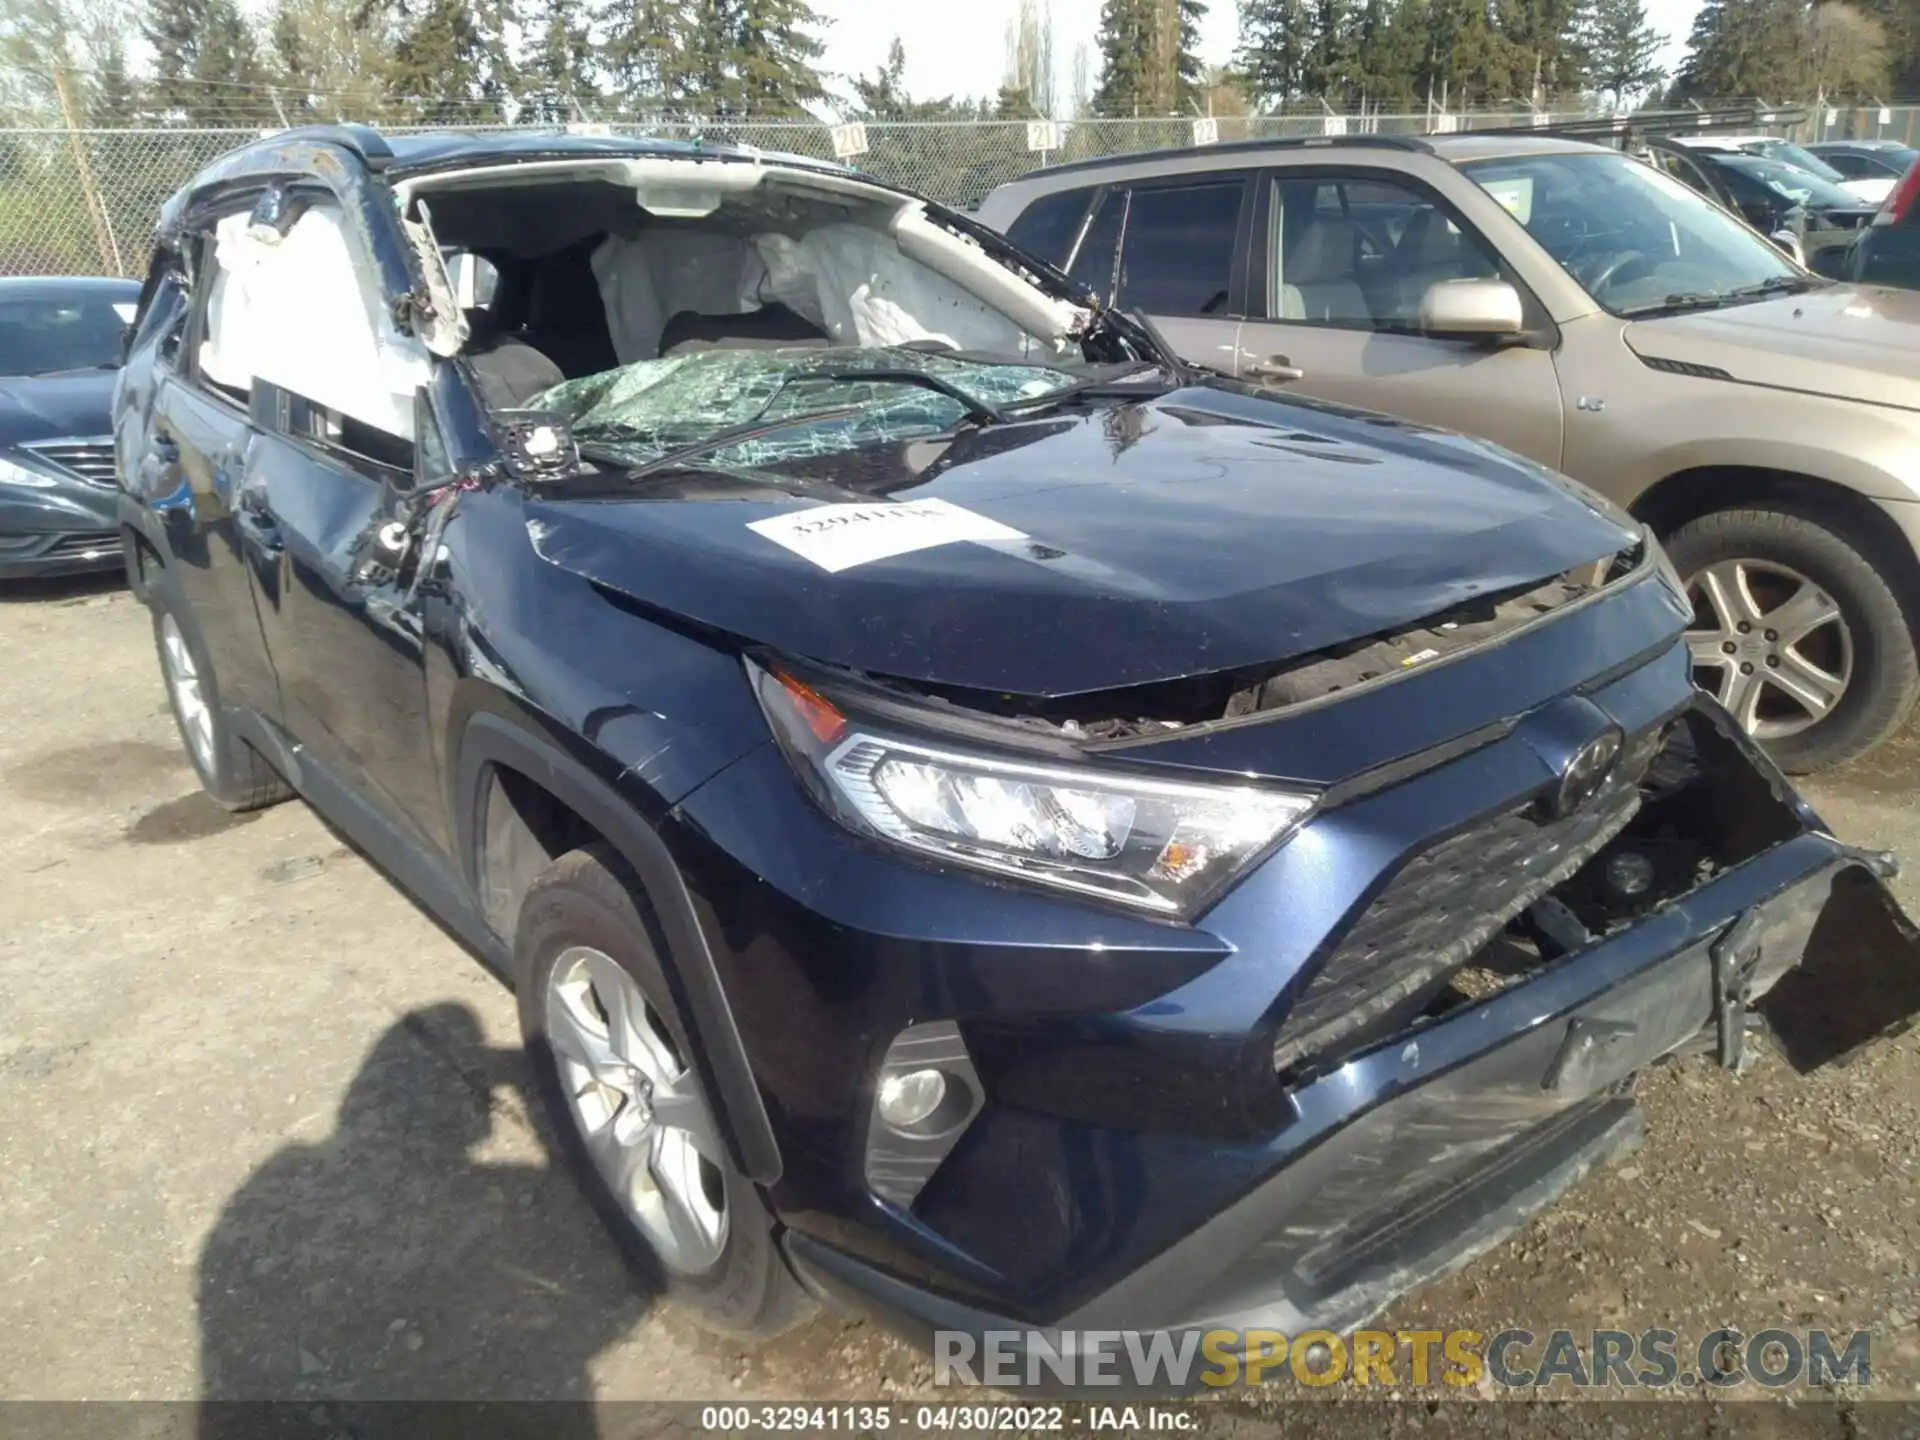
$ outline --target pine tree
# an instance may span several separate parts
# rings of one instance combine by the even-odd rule
[[[1443,98],[1448,109],[1457,112],[1476,103],[1501,100],[1514,93],[1511,49],[1491,23],[1484,0],[1432,0],[1428,7],[1427,55],[1422,90],[1431,94],[1437,106]]]
[[[209,0],[193,59],[188,97],[184,108],[191,122],[212,126],[269,126],[279,120],[253,31],[234,0]]]
[[[192,84],[202,37],[210,23],[211,0],[147,0],[140,22],[141,32],[153,52],[150,94],[155,107],[165,115],[189,115],[196,106],[201,87]]]
[[[808,30],[824,22],[804,0],[694,0],[687,70],[693,92],[689,98],[709,116],[741,119],[794,114],[808,101],[823,98],[825,91],[813,65],[824,49]]]
[[[1665,37],[1649,24],[1643,0],[1596,0],[1579,39],[1585,62],[1584,84],[1607,95],[1616,111],[1627,97],[1648,90],[1659,83],[1665,72],[1653,62],[1665,43]]]
[[[1538,102],[1579,93],[1586,73],[1584,49],[1592,0],[1496,0],[1501,39],[1505,42],[1512,96]],[[1495,100],[1507,97],[1488,96]]]
[[[431,0],[417,16],[403,16],[386,68],[386,87],[396,108],[410,119],[425,123],[473,121],[477,107],[500,98],[505,90],[501,34],[497,11],[482,9],[463,0]]]
[[[598,11],[598,23],[604,35],[598,54],[599,66],[611,82],[612,97],[617,108],[634,115],[680,113],[692,87],[688,74],[689,58],[685,40],[693,24],[690,0],[610,0]]]
[[[904,119],[910,103],[904,84],[905,55],[902,40],[896,35],[891,42],[886,60],[871,78],[855,77],[850,81],[857,103],[857,116],[862,120],[879,121]]]
[[[93,68],[86,87],[86,101],[89,123],[97,125],[123,125],[138,120],[139,98],[138,87],[129,70],[124,40],[117,28],[103,35],[93,55]]]
[[[1282,108],[1286,102],[1304,93],[1303,76],[1308,25],[1303,0],[1242,0],[1239,15],[1239,43],[1235,59],[1245,87],[1257,104],[1274,109]]]
[[[1347,102],[1356,59],[1349,0],[1313,0],[1307,11],[1309,35],[1303,58],[1301,84],[1306,94],[1341,110]]]
[[[1197,55],[1199,24],[1206,11],[1204,0],[1104,0],[1096,42],[1101,58],[1100,78],[1092,100],[1095,113],[1104,116],[1160,116],[1188,113],[1203,82],[1203,69]]]
[[[528,117],[549,122],[569,121],[596,107],[599,96],[594,77],[595,49],[591,32],[572,0],[533,0],[518,20],[524,46],[515,63],[519,99]]]
[[[1427,51],[1427,9],[1422,0],[1363,0],[1355,24],[1356,74],[1351,88],[1357,102],[1379,109],[1406,110],[1415,107],[1423,94],[1423,68]]]
[[[1707,101],[1747,98],[1799,98],[1810,77],[1805,14],[1799,0],[1706,0],[1695,18],[1686,55],[1675,86],[1677,98]]]

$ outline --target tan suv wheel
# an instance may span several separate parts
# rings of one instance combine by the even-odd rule
[[[1902,725],[1920,692],[1920,669],[1911,628],[1897,597],[1854,541],[1805,516],[1775,509],[1753,508],[1715,512],[1680,527],[1665,540],[1670,557],[1687,582],[1696,613],[1687,635],[1696,683],[1715,696],[1786,771],[1804,773],[1842,763],[1880,743]]]

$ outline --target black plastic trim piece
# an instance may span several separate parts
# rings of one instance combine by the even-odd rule
[[[604,781],[550,743],[493,713],[474,713],[460,737],[454,771],[455,824],[463,867],[473,875],[489,771],[496,763],[516,769],[567,805],[624,855],[642,884],[666,938],[669,976],[676,980],[733,1156],[745,1176],[765,1186],[775,1183],[783,1172],[778,1147],[715,961],[678,868],[660,836]]]

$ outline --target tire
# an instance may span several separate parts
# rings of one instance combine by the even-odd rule
[[[216,674],[189,616],[168,603],[157,585],[149,591],[150,613],[163,682],[184,749],[206,793],[220,806],[234,813],[258,809],[290,798],[295,792],[261,754],[233,733],[221,708]]]
[[[598,845],[562,855],[531,884],[519,913],[514,962],[522,1035],[558,1148],[647,1291],[664,1294],[705,1329],[736,1339],[761,1340],[782,1332],[810,1312],[811,1303],[779,1253],[776,1224],[757,1186],[742,1175],[729,1154],[697,1068],[689,1062],[695,1053],[666,979],[659,928],[637,880],[616,851]],[[614,1100],[575,1059],[581,1043],[577,1017],[590,1008],[600,1016],[599,1039],[610,1040],[614,1003],[633,1015],[632,998],[614,999],[624,976],[644,1003],[647,1039],[619,1047],[649,1051],[626,1069],[629,1078],[647,1069],[657,1087],[647,1096],[660,1113],[648,1124],[649,1105],[628,1095]],[[683,1245],[659,1236],[676,1187],[662,1176],[664,1145],[677,1132],[663,1121],[667,1114],[703,1117],[706,1128],[697,1159],[699,1194],[693,1208],[724,1213],[724,1234],[715,1240],[705,1217],[698,1243]],[[638,1178],[618,1192],[588,1142],[592,1124],[602,1157],[614,1152],[620,1115],[642,1117],[631,1133],[644,1138],[617,1147]],[[599,1124],[572,1097],[584,1090],[602,1098],[612,1117]],[[667,1072],[678,1064],[681,1076],[666,1087],[654,1063],[663,1059]],[[590,1006],[568,978],[589,973]],[[651,1147],[652,1162],[634,1160]],[[648,1209],[650,1191],[659,1208]]]
[[[1783,771],[1802,774],[1835,766],[1871,750],[1899,730],[1920,695],[1920,665],[1911,624],[1898,598],[1869,556],[1871,548],[1846,531],[1788,510],[1756,507],[1714,512],[1678,527],[1664,545],[1697,602],[1691,641],[1696,659],[1695,677],[1709,690],[1732,683],[1740,665],[1770,681],[1750,730]],[[1824,602],[1838,614],[1791,647],[1765,639],[1788,632],[1765,627],[1764,620],[1785,612],[1781,594],[1799,601],[1798,581],[1816,605]],[[1753,613],[1748,633],[1732,633],[1709,606],[1707,581],[1739,574],[1752,577],[1746,590],[1754,605],[1735,600],[1725,609]],[[1846,678],[1825,714],[1776,688],[1780,679],[1809,674]],[[1734,652],[1703,667],[1703,652]],[[1807,691],[1833,693],[1823,680]]]

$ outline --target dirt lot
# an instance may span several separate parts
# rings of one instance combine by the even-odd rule
[[[863,1325],[825,1315],[755,1355],[706,1338],[635,1291],[567,1178],[552,1172],[525,1110],[510,998],[478,965],[300,803],[234,818],[205,803],[177,747],[141,608],[116,589],[68,585],[0,599],[0,1162],[0,1398],[378,1397],[875,1398],[927,1393],[929,1369],[917,1355]],[[1846,1071],[1799,1081],[1770,1055],[1743,1078],[1690,1061],[1645,1082],[1650,1141],[1620,1167],[1591,1178],[1526,1232],[1389,1316],[1398,1325],[1668,1327],[1691,1339],[1722,1324],[1873,1330],[1877,1395],[1912,1399],[1920,1389],[1920,1040],[1911,1038]],[[1920,822],[1909,798],[1920,746],[1912,735],[1850,773],[1808,787],[1840,834],[1920,859]],[[1920,913],[1913,876],[1898,882],[1904,903]],[[1230,1412],[1248,1418],[1265,1402],[1240,1400]]]

